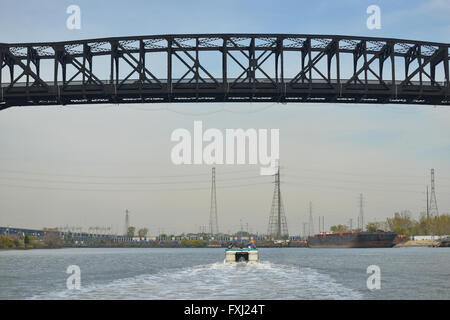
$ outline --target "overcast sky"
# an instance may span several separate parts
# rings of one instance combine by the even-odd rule
[[[358,195],[364,193],[366,221],[383,220],[397,211],[409,209],[416,218],[425,208],[426,191],[431,167],[436,169],[437,200],[440,212],[450,212],[450,108],[428,106],[300,104],[188,104],[146,105],[113,105],[11,108],[0,112],[0,226],[7,225],[34,228],[62,226],[111,226],[114,231],[123,232],[125,209],[130,209],[131,225],[148,228],[153,235],[160,229],[166,232],[199,231],[199,226],[208,224],[209,213],[211,165],[172,165],[170,153],[174,144],[169,137],[177,127],[192,131],[194,120],[202,120],[205,128],[257,128],[280,128],[280,152],[282,168],[282,192],[290,234],[299,234],[308,217],[308,203],[312,200],[315,217],[324,215],[326,227],[353,219],[355,225],[359,209]],[[37,42],[120,36],[183,33],[301,33],[391,37],[449,43],[450,29],[450,1],[440,1],[195,1],[43,1],[26,4],[4,0],[0,14],[0,42]],[[253,231],[266,232],[273,192],[272,177],[260,177],[258,165],[219,165],[217,169],[217,199],[220,231],[238,231],[241,221]],[[366,8],[373,3],[381,7],[382,29],[368,31]],[[66,8],[73,3],[81,7],[81,30],[68,30]]]

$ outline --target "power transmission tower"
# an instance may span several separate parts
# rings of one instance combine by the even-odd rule
[[[363,195],[361,192],[359,199],[359,206],[360,208],[359,213],[359,217],[358,221],[359,223],[359,227],[361,231],[364,231],[364,220],[363,203]]]
[[[127,208],[125,212],[126,213],[125,218],[125,230],[124,235],[126,236],[128,234],[129,222],[129,212]]]
[[[434,169],[431,169],[431,187],[429,209],[429,216],[432,217],[439,217],[439,215],[436,197],[435,192],[435,180]]]
[[[309,227],[309,236],[312,236],[314,233],[314,226],[312,210],[312,203],[310,200],[309,205],[309,225],[308,223]]]
[[[211,195],[210,216],[209,223],[211,236],[213,236],[219,233],[218,222],[217,209],[216,196],[215,167],[213,167],[212,170],[212,176]]]
[[[269,218],[268,235],[280,239],[284,237],[288,237],[288,232],[287,223],[285,215],[284,208],[281,196],[280,179],[280,166],[278,166],[277,174],[276,172],[275,177],[275,186],[272,204],[270,217]]]

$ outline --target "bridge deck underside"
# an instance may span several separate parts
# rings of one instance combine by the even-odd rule
[[[338,84],[300,84],[293,86],[281,84],[275,86],[262,84],[242,84],[231,87],[227,84],[220,83],[218,86],[210,84],[185,84],[170,88],[166,83],[160,86],[135,83],[123,85],[119,88],[112,84],[96,85],[70,85],[65,88],[51,85],[46,89],[36,88],[17,87],[9,90],[5,97],[8,106],[55,105],[88,104],[110,103],[117,104],[131,103],[204,102],[297,102],[372,103],[450,105],[450,92],[431,86],[408,86],[408,88],[400,88],[395,85],[381,85],[377,84],[365,85],[351,85],[344,87]],[[442,99],[449,96],[448,100]]]

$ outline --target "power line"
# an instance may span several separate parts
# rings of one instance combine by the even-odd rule
[[[105,192],[138,192],[143,191],[141,192],[154,191],[180,191],[203,190],[209,190],[209,187],[202,187],[180,188],[153,189],[92,189],[70,188],[49,187],[37,186],[16,185],[6,184],[0,184],[0,186],[11,188],[19,188],[41,190],[69,191]],[[268,185],[272,182],[260,182],[258,183],[254,183],[233,185],[223,186],[218,187],[219,189],[232,188],[237,188],[250,186],[261,185]]]
[[[383,172],[376,173],[372,171],[370,173],[364,172],[365,173],[360,172],[360,173],[353,171],[349,172],[343,171],[336,171],[324,169],[303,168],[302,167],[301,172],[303,172],[322,173],[327,175],[331,174],[336,175],[345,175],[358,177],[363,176],[371,176],[379,178],[382,177],[383,179],[390,178],[412,178],[423,179],[427,176],[426,175],[422,175],[396,174],[386,174]],[[450,180],[450,178],[444,178],[442,179],[446,179]],[[286,169],[290,170],[289,167]]]
[[[131,179],[166,178],[176,178],[180,177],[201,176],[209,176],[209,174],[207,173],[183,174],[171,175],[161,175],[145,176],[141,175],[135,176],[107,176],[85,175],[67,174],[49,173],[35,172],[31,171],[9,170],[1,170],[0,168],[0,172],[11,174],[23,174],[45,176],[50,176],[69,177],[86,178],[109,179]],[[225,171],[221,172],[221,175],[226,174],[234,174],[248,172],[256,172],[256,170],[251,170],[247,169],[245,170],[241,170]]]
[[[13,177],[15,178],[4,177],[0,177],[0,180],[15,180],[35,182],[56,183],[72,184],[93,185],[155,185],[176,184],[189,183],[187,184],[194,183],[209,183],[209,180],[190,180],[174,181],[152,182],[94,182],[84,181],[62,180],[52,180],[44,179]],[[221,179],[224,181],[249,180],[247,179],[257,179],[266,176],[257,175],[247,177],[229,178]]]
[[[373,181],[365,179],[361,180],[346,179],[336,178],[325,177],[307,176],[301,176],[293,174],[289,174],[288,177],[295,179],[299,179],[303,180],[308,179],[315,180],[319,180],[336,181],[346,183],[358,183],[371,184],[384,186],[387,185],[403,185],[406,183],[405,182],[397,181],[399,182],[391,181]],[[410,182],[406,182],[408,185],[412,185],[423,186],[423,183],[421,182],[414,183]],[[382,176],[381,178],[384,179]],[[380,178],[379,176],[377,177]]]
[[[361,190],[361,185],[353,187],[349,186],[332,185],[328,185],[322,184],[321,185],[315,184],[306,183],[302,184],[302,183],[286,181],[285,184],[290,185],[302,186],[305,187],[310,188],[329,189],[351,191],[356,191]],[[364,187],[364,189],[369,191],[376,192],[380,192],[387,193],[386,188],[381,188],[377,189],[377,188]],[[396,192],[413,193],[421,193],[422,195],[422,192],[417,190],[412,190],[400,189],[396,188],[395,190]]]

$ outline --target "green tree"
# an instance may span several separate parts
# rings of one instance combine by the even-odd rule
[[[386,224],[389,230],[402,234],[410,235],[441,235],[450,234],[450,214],[443,214],[438,217],[432,217],[428,216],[423,211],[420,215],[419,220],[412,219],[409,211],[403,211],[399,213],[397,211],[392,218],[386,219]]]
[[[428,218],[425,212],[422,212],[420,215],[419,221],[417,221],[416,226],[416,234],[421,235],[427,235],[431,234],[432,228],[432,219]]]
[[[375,231],[380,230],[382,229],[381,224],[380,222],[369,222],[366,226],[366,230],[369,232],[377,232]]]
[[[330,227],[330,231],[337,233],[344,232],[348,232],[349,229],[348,226],[339,224],[340,225],[335,225]]]
[[[0,236],[0,248],[9,248],[10,246],[10,241],[9,237],[5,236]]]
[[[13,239],[14,246],[17,247],[21,247],[21,243],[19,239],[15,238],[17,239]]]
[[[448,214],[443,214],[438,217],[434,217],[430,218],[431,222],[431,226],[432,234],[437,235],[446,235],[450,234],[450,215]]]
[[[34,241],[34,237],[31,235],[25,235],[24,240],[24,247],[30,249],[28,248],[33,248],[35,246]]]
[[[47,247],[52,248],[57,248],[62,246],[63,242],[63,240],[60,235],[59,232],[51,231],[47,231],[44,233],[43,240]]]
[[[386,222],[390,230],[398,233],[401,234],[409,235],[409,236],[413,234],[413,227],[415,226],[415,222],[411,217],[411,213],[406,210],[399,213],[399,212],[394,213],[394,217],[392,218],[387,218]]]
[[[134,237],[136,228],[132,226],[131,226],[129,227],[128,228],[127,233],[127,237]]]
[[[65,233],[64,240],[65,244],[69,245],[73,245],[75,242],[72,234],[68,233],[66,235]]]
[[[147,236],[148,230],[147,228],[142,228],[138,230],[138,236],[141,238],[145,238]]]

